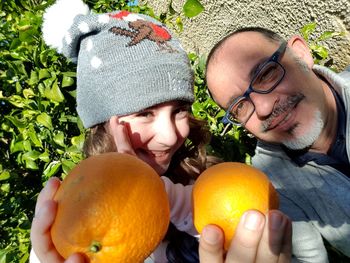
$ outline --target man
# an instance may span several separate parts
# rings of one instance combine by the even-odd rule
[[[306,42],[300,36],[294,36],[286,42],[278,35],[269,30],[261,28],[244,28],[229,35],[223,39],[213,48],[208,57],[206,74],[208,87],[217,103],[227,111],[223,122],[242,125],[258,139],[256,154],[253,158],[253,165],[266,172],[279,192],[281,201],[280,209],[293,219],[293,255],[303,262],[328,262],[327,255],[322,238],[326,239],[331,245],[347,256],[350,256],[350,167],[349,163],[350,151],[350,69],[339,74],[319,65],[314,65],[312,56]]]

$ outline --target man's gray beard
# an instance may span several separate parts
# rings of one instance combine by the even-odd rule
[[[293,139],[282,141],[282,144],[286,146],[288,148],[294,150],[299,150],[304,149],[310,146],[317,140],[321,133],[324,127],[324,121],[322,120],[321,113],[320,111],[316,111],[313,118],[312,123],[308,131],[300,136],[300,137]],[[294,130],[291,133],[293,134],[295,130],[299,127],[297,125]]]

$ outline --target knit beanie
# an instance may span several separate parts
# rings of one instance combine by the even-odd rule
[[[77,63],[77,111],[83,123],[84,127],[88,128],[108,120],[115,115],[127,115],[167,101],[178,100],[193,102],[193,75],[187,55],[177,38],[162,24],[149,16],[122,11],[102,14],[95,14],[90,11],[87,5],[80,0],[59,0],[45,11],[42,30],[45,42],[68,58]]]

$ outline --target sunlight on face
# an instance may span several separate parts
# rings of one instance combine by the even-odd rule
[[[174,154],[179,149],[186,139],[189,133],[189,104],[179,101],[171,101],[154,106],[133,114],[118,118],[121,122],[125,123],[128,130],[128,135],[133,149],[137,156],[155,169],[159,175],[164,174],[167,170]]]

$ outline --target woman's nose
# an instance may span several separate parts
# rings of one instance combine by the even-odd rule
[[[156,138],[157,142],[168,146],[171,146],[177,143],[178,137],[177,132],[177,128],[174,121],[170,118],[166,118],[168,119],[163,119],[158,121],[156,126],[155,127]]]

